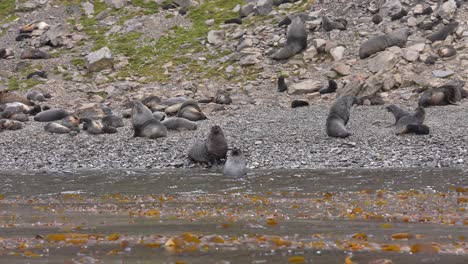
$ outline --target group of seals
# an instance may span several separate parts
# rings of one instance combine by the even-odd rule
[[[426,107],[430,106],[443,105],[455,104],[463,98],[468,97],[468,91],[464,89],[465,81],[457,80],[451,80],[445,84],[436,88],[431,89],[424,91],[419,100],[419,106]]]
[[[385,108],[393,114],[395,118],[396,134],[398,135],[408,133],[412,133],[424,135],[429,134],[430,130],[427,126],[423,124],[425,117],[425,109],[422,107],[417,107],[414,113],[411,114],[397,105],[390,105]]]

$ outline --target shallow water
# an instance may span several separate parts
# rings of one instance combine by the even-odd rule
[[[0,202],[0,252],[1,260],[16,263],[32,262],[37,263],[76,261],[87,261],[159,263],[215,263],[223,260],[236,263],[341,263],[351,254],[355,264],[385,258],[397,263],[468,263],[466,188],[468,184],[468,173],[461,169],[411,169],[294,170],[256,171],[241,179],[223,177],[217,169],[205,170],[133,171],[29,172],[0,172],[0,193],[5,197]],[[185,234],[192,234],[183,243],[172,248],[166,243]],[[59,241],[48,238],[49,234],[67,234],[67,238]],[[84,241],[76,241],[75,234],[88,234]],[[400,233],[405,234],[403,239],[391,237]],[[118,239],[109,239],[110,234],[119,234]],[[389,253],[387,245],[396,245]],[[419,250],[420,245],[433,245]],[[97,239],[90,234],[101,234]],[[148,243],[159,244],[150,247]]]

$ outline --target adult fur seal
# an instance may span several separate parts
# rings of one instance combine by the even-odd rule
[[[285,77],[282,75],[278,77],[277,86],[278,92],[285,92],[288,88],[288,87],[285,81]]]
[[[227,154],[228,146],[224,134],[222,130],[219,126],[213,126],[207,139],[201,142],[197,142],[189,149],[188,153],[188,157],[193,161],[201,163],[209,163],[216,164],[221,159],[225,159]]]
[[[459,22],[452,22],[444,26],[437,31],[427,36],[427,39],[433,42],[441,40],[439,41],[441,41],[445,40],[447,37],[455,32],[459,25]]]
[[[198,105],[198,104],[195,100],[189,99],[191,100],[186,100],[180,107],[177,113],[177,117],[185,118],[191,121],[197,121],[207,119]]]
[[[66,134],[71,132],[72,131],[68,128],[60,124],[54,122],[50,122],[52,123],[49,123],[44,126],[44,130],[50,133],[62,134]]]
[[[360,59],[364,59],[376,53],[384,50],[389,47],[394,46],[398,46],[402,48],[406,45],[407,40],[410,33],[409,29],[405,29],[401,30],[395,31],[385,35],[377,36],[371,38],[365,42],[360,46],[359,53]]]
[[[247,176],[245,175],[247,174],[246,167],[246,163],[245,158],[241,151],[237,148],[233,148],[230,154],[227,158],[226,162],[224,166],[223,173],[224,176],[237,177]]]
[[[410,114],[410,113],[399,106],[393,104],[386,107],[387,111],[392,113],[394,115],[395,119],[395,124],[404,116],[406,116]]]
[[[442,105],[455,104],[463,98],[468,97],[468,91],[464,89],[465,81],[457,80],[452,80],[441,86],[436,88],[430,89],[424,92],[421,96],[419,100],[419,106],[426,107],[431,106]]]
[[[300,17],[295,17],[292,22],[288,27],[287,32],[287,38],[286,45],[275,53],[273,54],[271,58],[277,60],[282,60],[287,59],[291,57],[305,49],[306,49],[307,45],[307,33],[303,22]]]
[[[415,113],[406,115],[400,118],[399,119],[396,123],[396,134],[414,133],[419,134],[428,134],[429,132],[429,128],[423,124],[425,117],[425,109],[422,107],[417,107]]]
[[[346,30],[347,22],[345,19],[335,20],[330,19],[328,16],[323,16],[322,19],[322,28],[327,32],[337,29],[340,30]]]
[[[356,101],[356,105],[383,105],[384,103],[384,101],[380,94],[373,94],[375,95],[370,95],[358,98]]]
[[[71,114],[71,113],[63,109],[51,109],[39,113],[34,116],[34,120],[40,122],[48,122],[60,120],[67,116]]]
[[[91,118],[84,118],[80,119],[83,124],[83,130],[86,131],[90,134],[95,135],[104,134],[104,133],[108,134],[112,134],[117,132],[116,128],[114,127],[108,126],[99,121],[95,121],[90,119]]]
[[[328,86],[322,87],[319,91],[320,94],[334,93],[336,91],[337,87],[337,83],[333,80],[329,80],[328,82]]]
[[[22,128],[23,126],[21,122],[13,120],[5,119],[0,119],[0,131],[3,130],[18,130]]]
[[[20,58],[23,59],[47,59],[51,58],[51,55],[49,53],[42,51],[38,49],[28,49],[30,50],[25,50],[22,52],[21,53]]]
[[[168,130],[180,130],[178,131],[185,130],[197,130],[197,123],[184,118],[175,117],[171,117],[166,119],[161,122]]]
[[[352,106],[356,101],[356,97],[351,95],[345,95],[335,100],[335,101],[331,107],[326,122],[326,132],[329,137],[333,137],[346,138],[352,134],[346,130],[345,126],[349,120],[350,114],[350,110]]]
[[[163,125],[155,118],[150,110],[144,105],[140,101],[135,101],[133,105],[132,112],[132,123],[134,131],[134,137],[145,137],[149,138],[154,139],[167,136],[167,128]]]

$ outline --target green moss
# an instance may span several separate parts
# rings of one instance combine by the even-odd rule
[[[8,79],[8,89],[6,90],[28,90],[37,85],[41,84],[45,83],[44,82],[32,79],[29,79],[21,81],[16,77],[15,77]]]
[[[10,22],[14,20],[19,17],[15,14],[15,0],[4,0],[0,1],[0,25]]]
[[[155,14],[159,12],[159,5],[154,1],[137,0],[133,0],[132,3],[132,5],[137,6],[143,8],[143,14],[146,15]]]
[[[77,59],[73,59],[69,62],[73,65],[78,67],[82,67],[86,64],[85,63],[84,59],[80,58],[75,58]]]

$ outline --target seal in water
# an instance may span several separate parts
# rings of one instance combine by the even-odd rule
[[[277,84],[278,88],[278,92],[285,92],[288,88],[288,87],[285,81],[285,76],[282,75],[278,77]]]
[[[320,94],[334,93],[336,91],[337,87],[337,83],[333,80],[329,80],[328,82],[328,86],[322,87],[319,91]]]
[[[69,128],[57,123],[53,122],[49,123],[44,126],[45,131],[50,132],[48,133],[65,134],[70,133],[71,131]]]
[[[135,101],[133,105],[132,112],[132,124],[134,131],[134,137],[145,137],[149,138],[154,139],[167,136],[167,128],[163,125],[153,115],[151,111],[145,105],[138,101]]]
[[[307,101],[303,100],[293,100],[291,103],[291,108],[295,108],[309,106],[309,103]]]
[[[429,128],[425,125],[423,125],[423,124],[425,117],[425,109],[422,107],[417,107],[415,113],[406,115],[400,118],[399,119],[396,123],[396,134],[398,135],[407,133],[424,134],[429,134]]]
[[[239,177],[247,176],[245,175],[247,174],[246,167],[246,163],[245,158],[241,151],[237,148],[233,148],[230,153],[230,154],[227,158],[226,162],[224,166],[223,173],[224,176]]]
[[[207,139],[201,142],[197,142],[189,149],[188,153],[188,157],[193,161],[201,163],[209,163],[216,164],[221,159],[225,159],[227,154],[228,146],[226,139],[222,130],[219,126],[213,126]]]
[[[36,101],[42,102],[46,100],[45,96],[40,92],[36,90],[29,90],[26,95],[27,100]]]
[[[430,89],[424,92],[421,96],[419,100],[419,106],[426,107],[431,106],[442,105],[455,104],[463,98],[468,97],[468,91],[464,89],[465,81],[457,80],[452,80],[441,86],[436,88]]]
[[[376,53],[384,50],[389,47],[394,46],[398,46],[402,49],[406,44],[407,40],[410,33],[409,29],[404,29],[389,33],[389,34],[372,37],[361,45],[359,51],[359,55],[362,60]]]
[[[187,130],[197,130],[197,123],[184,118],[175,117],[171,117],[166,119],[161,122],[168,130],[180,130],[178,131]]]
[[[48,122],[60,120],[67,116],[71,114],[71,113],[63,109],[48,109],[50,110],[43,111],[39,113],[34,116],[34,120],[38,122]]]
[[[177,117],[179,117],[187,119],[191,121],[197,121],[207,119],[198,105],[198,104],[195,100],[189,99],[191,100],[186,100],[180,107],[177,113]]]
[[[299,16],[298,16],[293,19],[291,24],[288,26],[287,33],[287,38],[286,45],[275,53],[273,54],[271,58],[277,60],[282,60],[287,59],[291,57],[305,49],[306,49],[307,45],[307,33],[304,24]]]
[[[395,126],[399,120],[400,119],[404,116],[410,115],[411,114],[399,106],[393,104],[386,107],[387,111],[392,113],[394,115],[395,119]]]
[[[446,39],[447,37],[455,32],[459,25],[459,22],[452,22],[444,26],[437,31],[427,36],[427,39],[433,42],[438,41],[442,41]]]
[[[349,95],[345,95],[335,100],[335,101],[331,107],[326,122],[326,132],[329,137],[333,137],[346,138],[352,134],[346,130],[345,126],[349,120],[350,114],[350,110],[352,106],[357,100],[355,96]]]

